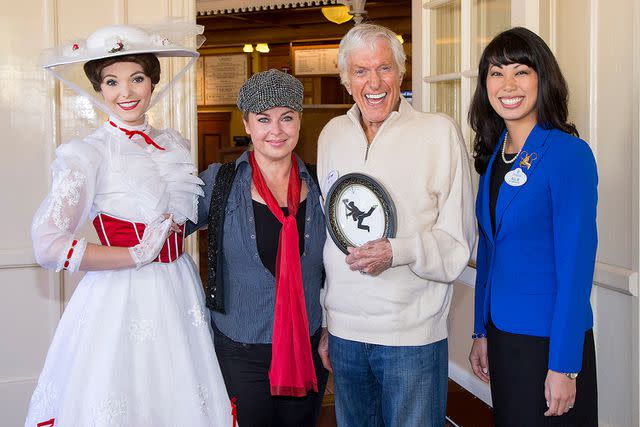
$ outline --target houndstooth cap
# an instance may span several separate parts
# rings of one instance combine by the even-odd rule
[[[291,75],[275,69],[271,69],[266,71],[257,73],[250,77],[242,86],[239,91],[237,99],[237,105],[243,114],[250,112],[257,113],[276,107],[288,107],[299,112],[303,110],[303,95],[304,89],[302,84],[298,79]]]

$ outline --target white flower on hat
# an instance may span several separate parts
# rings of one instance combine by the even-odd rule
[[[174,46],[173,42],[167,38],[159,34],[152,34],[150,37],[151,41],[154,45],[161,46]]]

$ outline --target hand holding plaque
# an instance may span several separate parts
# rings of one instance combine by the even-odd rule
[[[349,254],[345,260],[351,271],[358,271],[362,274],[377,276],[391,267],[393,260],[393,250],[390,242],[387,237],[370,241],[359,247],[348,247]]]

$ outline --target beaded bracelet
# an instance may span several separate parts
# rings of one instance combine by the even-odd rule
[[[74,239],[68,252],[66,258],[66,260],[63,266],[63,270],[64,268],[66,271],[69,266],[69,262],[73,254],[74,250],[75,247],[78,242],[79,241]]]
[[[473,333],[472,335],[472,339],[474,340],[482,338],[486,338],[487,336],[487,334],[485,333]]]

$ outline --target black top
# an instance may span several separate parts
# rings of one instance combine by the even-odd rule
[[[493,234],[495,235],[496,224],[495,221],[495,209],[501,185],[504,181],[505,176],[511,169],[514,163],[505,163],[503,160],[500,151],[496,156],[491,170],[490,189],[490,214]],[[509,154],[505,153],[505,157],[508,161],[511,160],[519,154],[517,153]]]
[[[275,277],[277,251],[278,247],[279,237],[282,225],[276,217],[272,214],[267,205],[256,201],[252,199],[255,220],[256,238],[257,247],[262,263]],[[301,256],[304,251],[304,239],[306,208],[306,200],[300,202],[299,208],[296,216],[296,220],[299,236],[299,250]],[[288,214],[288,207],[280,207],[286,217]]]

